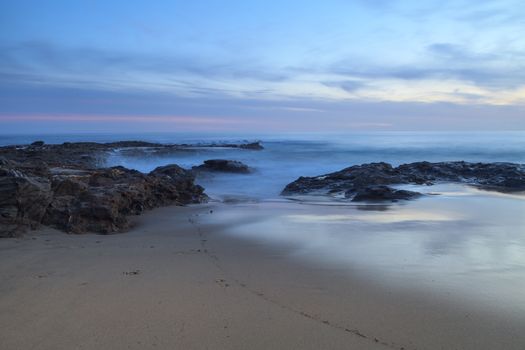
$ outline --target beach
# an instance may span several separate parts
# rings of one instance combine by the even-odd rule
[[[278,137],[263,141],[231,139],[187,139],[173,135],[152,135],[145,141],[119,141],[120,135],[105,136],[104,143],[69,142],[61,135],[28,145],[2,147],[4,237],[0,242],[0,342],[2,349],[461,349],[523,349],[525,345],[525,277],[525,207],[522,133],[462,134],[379,134],[332,138]],[[501,147],[491,146],[505,139]],[[444,142],[451,137],[458,143]]]
[[[396,284],[386,283],[368,270],[330,263],[323,264],[299,257],[292,243],[278,244],[227,234],[236,228],[275,218],[275,205],[281,213],[285,204],[295,215],[302,207],[294,204],[256,203],[233,204],[212,203],[183,207],[167,207],[154,210],[134,219],[134,226],[129,233],[110,235],[69,235],[47,228],[32,232],[21,238],[0,240],[0,270],[1,282],[0,315],[2,349],[142,349],[146,348],[173,349],[321,349],[522,349],[525,342],[522,326],[525,322],[525,313],[482,303],[466,303],[459,297],[418,288],[417,281],[402,288]],[[246,209],[257,212],[258,220],[246,214]]]
[[[525,2],[516,0],[486,1],[449,0],[421,1],[44,1],[0,0],[0,283],[0,350],[123,350],[128,349],[209,350],[525,350],[525,66]]]

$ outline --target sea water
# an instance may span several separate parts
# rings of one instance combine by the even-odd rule
[[[178,133],[134,134],[16,135],[0,136],[0,145],[13,144],[26,144],[36,140],[43,140],[48,143],[61,143],[67,141],[86,141],[107,142],[125,140],[140,140],[165,143],[236,143],[260,140],[265,149],[260,151],[226,148],[210,148],[190,149],[162,155],[131,156],[119,151],[113,152],[107,160],[107,166],[121,165],[144,172],[149,172],[158,166],[174,163],[186,168],[199,165],[205,160],[221,158],[242,161],[253,169],[253,173],[249,175],[223,174],[218,173],[211,176],[201,176],[196,180],[206,188],[208,194],[219,199],[229,196],[259,199],[277,198],[286,184],[301,176],[315,176],[339,170],[352,165],[382,161],[397,165],[404,163],[418,161],[447,161],[462,160],[476,162],[510,162],[525,163],[525,132],[363,132],[339,134],[293,134],[253,135],[249,134],[237,135]]]

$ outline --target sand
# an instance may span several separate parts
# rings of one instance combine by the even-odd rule
[[[155,210],[137,218],[136,227],[128,233],[106,236],[88,234],[76,236],[45,228],[19,239],[0,240],[0,349],[191,349],[525,349],[524,319],[511,315],[495,313],[482,305],[478,307],[464,306],[456,300],[442,300],[414,289],[391,289],[369,277],[353,276],[352,271],[297,260],[290,256],[288,248],[227,236],[228,226],[222,223],[213,224],[213,216],[222,211],[236,210],[235,206],[216,203],[183,208],[169,207]]]

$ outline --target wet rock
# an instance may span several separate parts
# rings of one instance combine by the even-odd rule
[[[156,168],[150,172],[150,175],[154,176],[167,177],[174,181],[189,180],[194,180],[194,175],[190,172],[175,164],[169,164],[171,165],[161,166]]]
[[[259,141],[256,142],[243,144],[239,145],[239,148],[245,149],[256,150],[260,150],[264,149],[264,148]]]
[[[441,162],[437,163],[421,162],[406,164],[394,167],[387,163],[374,163],[352,166],[336,172],[314,177],[301,177],[286,186],[282,192],[283,195],[314,193],[328,194],[341,193],[357,193],[361,191],[366,191],[368,187],[373,186],[403,184],[423,184],[430,185],[436,182],[450,182],[463,183],[484,189],[505,192],[512,192],[525,191],[525,165],[510,163],[472,163],[459,161],[457,162]]]
[[[146,210],[165,205],[182,205],[207,201],[204,189],[194,183],[194,173],[183,169],[176,165],[171,165],[160,167],[147,174],[121,167],[105,167],[105,161],[108,155],[116,151],[129,150],[144,150],[169,154],[174,151],[194,151],[203,147],[223,147],[253,149],[262,149],[261,143],[188,145],[163,144],[140,141],[123,141],[107,143],[83,142],[66,142],[62,144],[46,144],[42,141],[37,141],[30,145],[19,145],[0,147],[0,236],[15,236],[29,228],[36,228],[40,223],[73,233],[91,232],[108,233],[123,231],[129,228],[129,216],[139,214]],[[243,173],[249,171],[248,167],[238,161],[212,161],[205,165],[208,170],[235,172]]]
[[[123,231],[129,228],[128,216],[140,214],[144,211],[157,207],[171,204],[180,205],[203,202],[207,198],[202,187],[194,184],[192,173],[174,165],[163,167],[157,168],[149,174],[145,174],[122,167],[115,167],[95,170],[87,176],[56,176],[53,183],[54,197],[43,220],[45,224],[73,233],[93,232],[108,233]]]
[[[44,146],[45,142],[43,141],[36,141],[32,143],[31,142],[31,146],[36,147],[40,147]]]
[[[353,202],[372,201],[389,201],[408,200],[416,198],[421,196],[421,193],[412,191],[394,189],[388,186],[381,185],[379,186],[369,186],[359,190],[356,192],[352,191],[348,191],[344,194],[347,198],[351,197]]]
[[[44,162],[51,167],[76,167],[84,169],[88,167],[105,167],[105,161],[110,154],[117,151],[124,155],[133,156],[155,155],[160,156],[164,155],[169,156],[176,152],[190,152],[195,151],[201,148],[215,147],[238,148],[250,150],[259,150],[263,148],[260,142],[234,144],[228,143],[192,144],[164,144],[142,141],[122,141],[106,143],[86,142],[65,142],[62,144],[44,144],[43,141],[38,141],[30,145],[21,145],[0,147],[0,156],[20,163],[29,161],[34,162],[38,161]]]
[[[125,148],[144,147],[162,147],[163,145],[164,144],[141,141],[116,141],[118,142],[113,142],[104,144],[105,147],[112,148]]]
[[[36,228],[41,222],[47,207],[51,201],[52,195],[50,183],[48,179],[25,174],[16,167],[16,164],[3,160],[0,163],[0,237],[14,237],[22,233],[29,228]]]
[[[353,166],[337,172],[314,177],[301,177],[286,186],[282,193],[283,195],[319,192],[337,193],[352,190],[356,191],[371,185],[385,185],[397,183],[402,183],[398,171],[389,164],[381,162],[382,163],[373,163]]]
[[[149,176],[157,179],[156,185],[154,189],[154,192],[159,201],[167,201],[168,203],[171,201],[178,201],[184,204],[205,202],[208,198],[204,193],[204,188],[194,183],[195,177],[192,171],[186,170],[174,164],[158,167],[151,172],[150,172]],[[177,194],[174,198],[171,194]]]
[[[20,234],[30,228],[35,228],[40,224],[51,226],[70,233],[96,232],[104,234],[123,231],[129,228],[129,215],[139,215],[146,210],[165,205],[182,205],[206,201],[207,197],[202,187],[194,184],[194,174],[175,165],[157,168],[148,175],[122,167],[95,169],[58,168],[42,169],[42,163],[35,163],[33,168],[30,162],[22,164],[0,158],[0,237],[12,237]]]
[[[455,162],[441,162],[437,163],[421,162],[400,165],[397,169],[408,179],[414,177],[423,178],[430,182],[439,181],[464,183],[476,186],[483,189],[505,192],[512,192],[525,191],[525,165],[519,164],[502,162],[492,163],[473,163],[461,161]]]
[[[220,159],[213,159],[211,160],[207,160],[201,165],[194,167],[193,166],[193,170],[200,171],[214,171],[218,172],[241,173],[250,173],[250,168],[243,163],[239,161]]]

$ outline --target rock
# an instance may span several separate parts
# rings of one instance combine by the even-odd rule
[[[239,148],[245,149],[256,150],[261,150],[265,148],[261,145],[260,141],[258,141],[256,142],[243,144],[239,145]]]
[[[87,142],[65,142],[62,144],[44,144],[43,141],[36,141],[32,145],[14,146],[8,146],[0,147],[0,155],[10,160],[16,161],[20,163],[29,161],[34,162],[38,161],[43,162],[52,167],[75,167],[84,169],[87,168],[104,167],[108,155],[117,150],[123,155],[134,156],[154,155],[159,156],[170,155],[176,152],[192,152],[204,147],[239,148],[251,150],[259,150],[263,148],[260,142],[246,143],[237,144],[227,143],[187,144],[164,144],[142,141],[121,141],[105,143]]]
[[[322,194],[341,193],[353,194],[362,191],[362,195],[371,194],[368,188],[372,186],[402,184],[423,184],[430,185],[437,181],[463,183],[484,189],[505,192],[512,192],[525,191],[525,165],[510,163],[471,163],[460,161],[456,162],[442,162],[438,163],[420,162],[405,164],[393,168],[389,163],[374,163],[352,166],[337,172],[314,177],[301,177],[286,186],[281,195],[305,194],[317,192]]]
[[[121,167],[105,168],[105,160],[110,153],[123,150],[161,154],[170,154],[175,151],[194,151],[203,147],[221,147],[255,149],[262,149],[261,143],[188,145],[163,144],[140,141],[123,141],[107,143],[85,142],[66,142],[62,144],[46,144],[42,141],[36,141],[29,145],[24,145],[0,147],[0,236],[13,236],[42,223],[72,233],[92,232],[109,233],[126,230],[129,226],[128,216],[139,214],[146,210],[165,205],[182,205],[207,201],[204,189],[194,183],[194,173],[183,169],[175,165],[160,167],[147,174]],[[249,171],[248,167],[240,162],[213,160],[205,165],[206,170],[222,171],[244,173]]]
[[[36,141],[32,143],[31,142],[31,146],[36,147],[40,147],[44,146],[45,142],[43,141]]]
[[[388,201],[407,200],[416,198],[422,195],[421,193],[412,191],[394,189],[387,186],[381,185],[379,186],[369,186],[359,190],[357,192],[351,191],[346,192],[345,195],[347,198],[352,197],[352,202],[371,201]]]
[[[337,172],[314,177],[301,177],[286,186],[282,193],[284,195],[306,193],[311,193],[316,191],[333,193],[340,192],[345,192],[351,189],[355,191],[373,185],[385,185],[389,184],[402,183],[398,171],[389,164],[381,162],[382,163],[373,163],[353,166]]]
[[[205,171],[228,172],[231,173],[249,173],[251,172],[249,167],[243,163],[239,161],[219,159],[214,159],[210,160],[206,160],[203,164],[193,168],[193,170],[200,171],[204,170]]]
[[[171,165],[161,166],[156,168],[150,172],[150,175],[157,176],[164,176],[169,178],[174,181],[187,180],[194,180],[194,176],[191,172],[186,170],[175,164],[169,164]]]
[[[186,170],[174,164],[158,167],[148,174],[159,179],[156,189],[157,197],[161,198],[167,194],[175,192],[178,195],[176,199],[184,204],[191,203],[198,203],[206,201],[208,197],[204,193],[204,188],[194,183],[195,177],[192,171]],[[169,202],[170,200],[169,196],[166,200]]]
[[[69,176],[55,176],[52,182],[52,186],[54,197],[61,196],[78,196],[87,191],[89,188],[88,184],[80,179],[79,177]]]
[[[409,179],[416,177],[425,179],[430,182],[435,181],[440,181],[464,183],[476,186],[483,189],[492,190],[503,192],[512,192],[525,191],[525,165],[520,164],[500,162],[494,163],[472,163],[461,161],[455,162],[441,162],[437,163],[421,162],[400,165],[397,169]]]
[[[163,145],[159,143],[155,143],[143,141],[116,141],[118,142],[113,142],[104,144],[105,147],[112,148],[126,148],[145,147],[162,147]]]
[[[53,183],[54,197],[43,220],[45,224],[73,233],[96,232],[105,234],[115,232],[123,231],[129,228],[128,216],[140,214],[146,210],[161,206],[173,204],[180,205],[205,201],[207,197],[203,192],[203,188],[193,183],[194,178],[191,173],[175,165],[169,165],[155,169],[149,174],[145,174],[122,167],[115,167],[95,170],[89,176],[55,176]]]
[[[128,216],[140,214],[146,210],[165,205],[182,205],[206,201],[207,197],[202,187],[194,184],[194,174],[175,165],[160,167],[147,174],[121,167],[95,169],[59,168],[43,168],[43,163],[29,161],[22,164],[0,158],[0,237],[12,237],[20,234],[29,228],[35,228],[41,223],[71,233],[95,232],[104,234],[123,231],[129,228]]]
[[[16,168],[16,164],[10,163],[4,160],[0,162],[0,237],[14,237],[19,235],[29,228],[37,228],[41,221],[45,213],[47,207],[51,201],[52,195],[49,179],[26,175]]]

